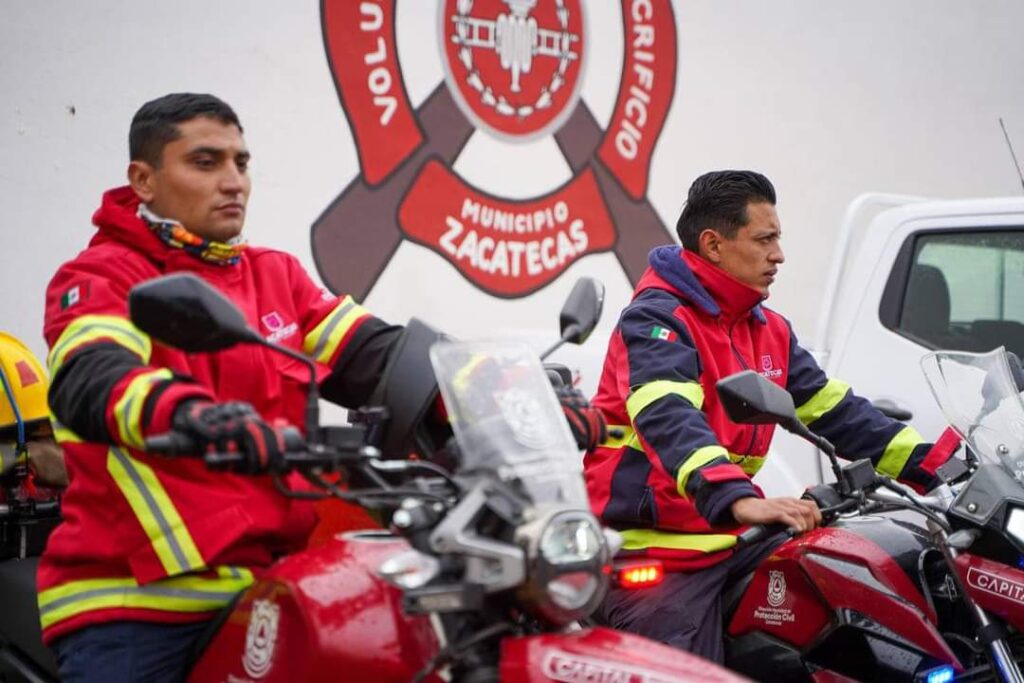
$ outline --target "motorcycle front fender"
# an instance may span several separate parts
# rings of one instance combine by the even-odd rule
[[[500,680],[512,683],[599,681],[621,681],[651,683],[669,683],[682,680],[705,683],[734,683],[748,680],[700,657],[636,635],[600,627],[565,633],[546,634],[504,639],[501,647]]]

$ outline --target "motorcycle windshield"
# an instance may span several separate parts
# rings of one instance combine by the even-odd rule
[[[513,342],[462,342],[442,341],[431,347],[430,356],[460,452],[458,471],[465,474],[490,473],[515,486],[535,503],[568,503],[587,508],[587,499],[582,480],[582,461],[557,398],[536,353],[524,344]]]
[[[1004,348],[1000,347],[992,352],[981,354],[951,351],[937,351],[926,355],[921,362],[925,376],[933,394],[951,427],[959,434],[978,457],[987,462],[1003,465],[1019,482],[1024,483],[1024,406],[1010,367]]]

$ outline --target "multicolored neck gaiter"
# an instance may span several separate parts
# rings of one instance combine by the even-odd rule
[[[230,243],[217,242],[200,237],[190,232],[181,224],[175,221],[157,216],[143,204],[139,204],[138,214],[156,236],[168,246],[181,249],[205,262],[222,266],[229,266],[238,263],[240,255],[246,244],[238,237]]]

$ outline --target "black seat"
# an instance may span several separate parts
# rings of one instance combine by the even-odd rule
[[[937,267],[916,263],[911,270],[904,299],[902,312],[899,328],[934,346],[941,347],[949,346],[951,305],[948,285],[942,271]]]

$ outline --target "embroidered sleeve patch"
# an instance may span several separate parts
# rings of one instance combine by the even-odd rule
[[[655,325],[651,330],[650,337],[666,341],[674,341],[678,339],[678,335],[670,329]]]
[[[75,285],[68,289],[61,297],[61,309],[64,310],[88,298],[89,292],[89,283],[85,283]]]

